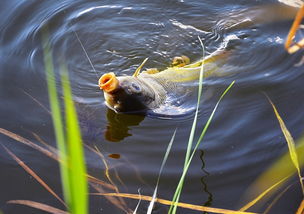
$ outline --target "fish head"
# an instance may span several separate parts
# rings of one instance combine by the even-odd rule
[[[99,86],[101,90],[103,90],[106,103],[108,107],[116,112],[127,113],[140,113],[144,112],[149,109],[151,105],[155,100],[156,94],[153,88],[144,80],[140,78],[132,76],[124,76],[116,77],[114,73],[110,72],[112,73],[107,73],[102,76],[99,80]]]

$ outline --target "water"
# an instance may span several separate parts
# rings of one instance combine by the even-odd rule
[[[83,1],[79,0],[51,1],[37,1],[1,0],[0,27],[0,100],[0,127],[40,144],[33,132],[50,145],[55,146],[51,117],[48,111],[41,106],[49,108],[42,53],[41,32],[48,22],[49,38],[52,46],[56,72],[58,73],[58,64],[63,61],[68,67],[85,143],[91,147],[96,147],[105,155],[114,181],[122,192],[136,193],[140,187],[142,194],[152,195],[164,153],[171,137],[177,127],[177,133],[170,156],[161,177],[159,197],[171,199],[181,172],[193,114],[188,114],[181,117],[159,118],[115,114],[106,108],[102,93],[97,86],[98,77],[107,72],[114,72],[118,75],[131,75],[144,58],[150,57],[145,67],[166,68],[174,56],[187,55],[193,61],[202,58],[202,50],[197,36],[203,39],[207,53],[212,53],[229,37],[238,37],[235,41],[229,44],[233,52],[223,69],[232,75],[207,79],[205,83],[204,97],[199,114],[197,138],[221,93],[235,79],[236,83],[221,103],[204,140],[191,165],[180,201],[229,209],[238,209],[242,204],[242,196],[251,183],[278,157],[288,149],[270,105],[263,93],[267,94],[276,105],[295,139],[303,133],[304,116],[302,109],[304,103],[303,66],[294,66],[301,60],[302,52],[290,56],[283,50],[283,44],[292,20],[279,20],[283,15],[276,10],[277,1],[180,1],[174,0],[158,1]],[[20,199],[37,201],[62,209],[62,205],[30,176],[0,147],[1,153],[0,168],[2,172],[0,178],[0,209],[5,213],[42,213],[36,209],[5,203],[10,200]],[[0,142],[26,163],[60,195],[60,179],[57,163],[44,155],[1,134]],[[301,199],[300,186],[295,186],[287,192],[270,213],[294,213]],[[88,172],[106,182],[104,163],[96,154],[87,149],[86,153]],[[91,196],[90,213],[125,213],[100,196]],[[273,13],[266,13],[273,18],[257,14],[264,12],[268,3],[273,4]],[[76,31],[93,65],[93,69],[76,36]],[[165,213],[167,206],[157,205],[155,213]],[[134,210],[137,200],[126,200],[129,208]],[[145,213],[148,204],[142,203],[139,213]],[[187,210],[179,209],[179,213],[197,213]],[[263,212],[257,208],[253,211]]]

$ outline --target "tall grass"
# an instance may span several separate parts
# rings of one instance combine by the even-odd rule
[[[301,172],[299,160],[294,140],[286,126],[273,102],[268,98],[271,105],[279,123],[283,134],[284,134],[289,151],[290,157],[294,166],[296,169],[299,179],[299,181],[301,185],[303,195],[304,197],[304,184],[303,184]]]
[[[173,143],[175,138],[177,128],[176,130],[175,128],[175,130],[168,145],[166,152],[164,156],[164,158],[161,165],[159,173],[157,180],[155,189],[153,194],[152,199],[149,205],[148,209],[147,214],[151,214],[152,212],[153,207],[156,200],[156,199],[158,188],[159,183],[161,174],[162,174],[163,169],[168,157],[171,150],[172,146]]]
[[[42,35],[44,59],[47,81],[50,105],[58,150],[59,150],[59,160],[62,185],[64,198],[68,206],[69,212],[72,214],[84,214],[88,213],[88,186],[86,176],[86,169],[82,144],[82,140],[75,107],[72,100],[72,94],[67,68],[63,65],[61,66],[62,76],[61,81],[62,85],[65,115],[65,126],[61,114],[60,99],[59,101],[56,85],[52,55],[52,51],[48,39],[48,34],[47,29],[44,29]]]
[[[177,210],[177,204],[179,200],[182,190],[184,183],[185,178],[190,165],[195,153],[202,141],[211,122],[218,107],[220,103],[220,102],[233,85],[234,85],[235,81],[234,80],[222,94],[215,106],[204,127],[199,138],[196,143],[194,148],[188,160],[185,159],[185,166],[176,189],[172,200],[174,202],[172,206],[171,204],[169,211],[169,214],[175,214]],[[188,147],[188,148],[190,151],[188,152],[191,152],[192,147]],[[193,141],[193,139],[191,142],[192,145]]]
[[[284,154],[268,169],[259,176],[249,189],[247,194],[257,194],[256,198],[251,201],[244,206],[239,210],[245,211],[267,197],[269,197],[282,187],[294,174],[297,174],[298,176],[303,195],[304,195],[303,184],[303,179],[301,169],[304,165],[304,160],[303,156],[304,148],[304,137],[300,138],[297,144],[294,141],[294,140],[286,126],[276,107],[269,97],[266,95],[272,107],[279,124],[282,132],[285,138],[288,149],[288,151]],[[246,194],[244,198],[249,198]],[[300,209],[303,205],[301,203]]]
[[[177,205],[179,201],[183,187],[185,178],[188,170],[190,166],[191,162],[198,147],[202,141],[209,126],[212,120],[216,110],[220,102],[233,85],[235,82],[234,80],[222,94],[220,97],[206,123],[204,128],[201,133],[201,134],[194,147],[193,151],[191,152],[193,146],[194,140],[194,135],[196,130],[196,126],[198,117],[199,107],[203,87],[204,67],[204,63],[202,63],[199,79],[199,84],[197,102],[195,114],[191,130],[189,137],[186,154],[185,158],[183,171],[176,189],[172,200],[173,204],[171,205],[168,213],[171,214],[175,214],[177,210]],[[203,59],[205,54],[204,46],[202,40],[198,37],[200,42],[203,49]]]

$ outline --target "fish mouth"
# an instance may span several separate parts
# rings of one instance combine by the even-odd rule
[[[101,76],[98,82],[100,89],[107,93],[111,93],[115,91],[119,88],[119,82],[114,73],[112,72],[108,73],[107,73]]]

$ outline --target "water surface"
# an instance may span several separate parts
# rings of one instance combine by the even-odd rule
[[[237,38],[228,44],[233,53],[222,69],[230,75],[206,79],[199,115],[197,139],[221,93],[235,79],[236,83],[221,103],[204,140],[195,156],[188,173],[181,201],[196,204],[229,209],[238,209],[242,203],[242,196],[251,183],[277,158],[288,149],[264,92],[272,99],[294,137],[299,137],[303,131],[304,114],[302,110],[304,105],[303,66],[296,66],[303,54],[299,52],[289,57],[282,45],[293,20],[282,20],[279,11],[275,11],[278,1],[243,1],[239,0],[187,1],[170,0],[142,1],[85,1],[81,0],[49,1],[36,1],[2,0],[0,4],[0,57],[0,127],[39,143],[34,133],[50,145],[55,146],[51,117],[48,111],[49,107],[42,49],[41,32],[44,27],[48,26],[50,43],[52,47],[58,86],[60,88],[58,64],[64,62],[68,67],[84,140],[88,146],[98,148],[105,156],[115,183],[121,192],[136,193],[140,187],[142,194],[152,195],[164,153],[175,129],[177,133],[171,152],[160,181],[159,197],[171,199],[180,176],[193,117],[193,112],[177,117],[145,117],[133,115],[117,115],[105,106],[103,96],[97,85],[98,77],[107,72],[113,72],[119,75],[131,75],[144,59],[150,57],[145,67],[163,69],[167,67],[174,56],[187,55],[193,61],[200,59],[203,55],[198,36],[203,39],[207,55],[221,46],[227,38]],[[63,209],[62,205],[30,176],[0,147],[1,153],[0,168],[2,172],[0,179],[0,209],[5,213],[42,213],[37,210],[22,206],[7,204],[8,200],[21,199],[37,201]],[[33,149],[23,145],[1,134],[0,142],[12,151],[43,178],[55,191],[60,193],[60,178],[57,163]],[[301,199],[299,185],[287,192],[270,213],[294,213]],[[87,149],[86,155],[88,172],[106,182],[105,165],[97,155]],[[125,213],[102,197],[90,197],[90,213]],[[267,7],[272,4],[274,20],[261,16],[253,18]],[[155,213],[165,213],[168,207],[157,205]],[[130,209],[134,209],[138,201],[126,200]],[[139,213],[145,213],[148,204],[142,203]],[[93,68],[80,44],[79,39],[92,63]],[[192,213],[191,211],[179,209],[179,213]],[[118,159],[110,158],[109,154],[117,154]],[[263,212],[262,207],[252,211]]]

